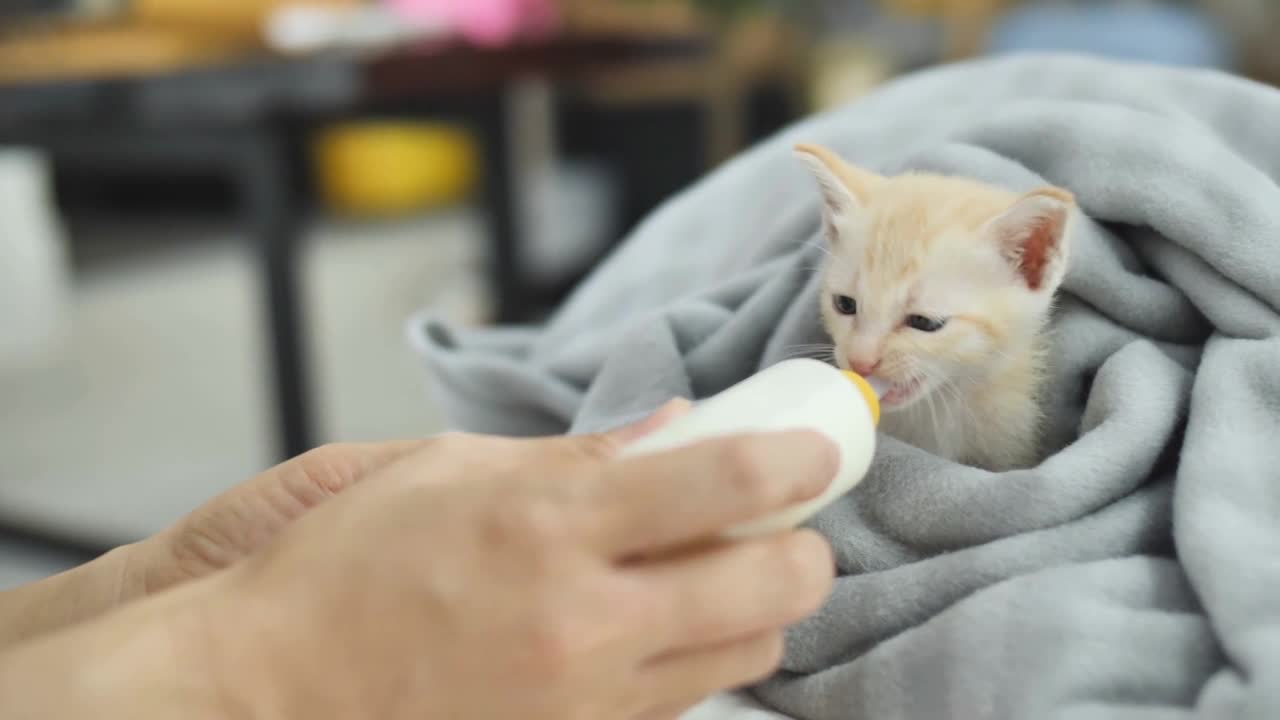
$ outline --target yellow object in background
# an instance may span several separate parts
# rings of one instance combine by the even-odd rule
[[[79,25],[74,24],[41,26],[19,32],[0,32],[0,83],[45,81],[68,78],[99,78],[174,71],[225,62],[253,50],[252,45],[239,38],[231,38],[213,33],[199,33],[180,28],[113,22]]]
[[[162,26],[183,28],[197,35],[213,34],[259,41],[265,23],[272,14],[288,7],[297,5],[327,7],[356,7],[364,4],[365,0],[129,0],[129,21],[142,26]]]
[[[316,138],[313,149],[321,194],[331,209],[342,214],[369,216],[388,216],[453,204],[465,199],[474,187],[479,174],[479,154],[473,138],[464,130],[450,126],[425,122],[373,120],[345,123],[321,131]]]

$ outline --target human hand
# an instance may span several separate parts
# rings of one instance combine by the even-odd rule
[[[782,628],[815,610],[829,593],[834,570],[829,546],[811,531],[795,531],[728,544],[710,540],[724,529],[818,495],[835,474],[837,453],[826,439],[804,432],[717,439],[667,453],[618,459],[626,433],[535,441],[461,435],[435,438],[401,455],[338,498],[313,510],[283,530],[275,543],[207,581],[207,607],[198,655],[208,658],[220,695],[249,708],[268,706],[282,717],[495,718],[623,720],[672,717],[711,694],[770,674],[781,656]]]
[[[130,547],[131,570],[125,593],[132,598],[154,594],[181,583],[200,578],[233,565],[273,540],[281,530],[310,510],[427,443],[428,439],[367,443],[338,443],[325,445],[277,465],[215,497],[163,531]]]
[[[0,594],[0,648],[90,619],[139,599],[221,570],[256,552],[298,517],[401,457],[424,446],[430,439],[369,443],[340,443],[325,445],[276,466],[209,501],[156,535],[116,548],[90,562],[54,576]],[[615,434],[620,438],[640,436],[688,410],[689,402],[676,399],[648,418]]]
[[[218,496],[158,534],[114,549],[90,562],[54,576],[0,594],[0,648],[90,619],[133,601],[224,568],[253,553],[303,513],[426,442],[421,440],[377,443],[327,445],[280,464]]]
[[[250,555],[271,541],[280,531],[308,511],[410,453],[424,448],[432,438],[371,443],[337,443],[324,445],[274,467],[216,497],[160,533],[132,546],[132,569],[125,593],[134,597],[154,593],[225,568]],[[610,436],[620,442],[644,435],[691,408],[688,400],[675,399],[644,420],[613,432]]]

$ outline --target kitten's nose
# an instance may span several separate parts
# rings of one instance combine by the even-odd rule
[[[872,375],[881,363],[879,359],[871,361],[850,358],[849,362],[852,369],[857,373],[865,377]]]

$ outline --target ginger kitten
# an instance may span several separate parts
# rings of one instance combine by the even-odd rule
[[[1041,410],[1040,391],[1046,374],[1047,326],[1054,297],[1066,270],[1075,197],[1063,189],[1047,187],[1019,195],[972,180],[922,173],[883,177],[851,165],[826,148],[802,144],[795,149],[817,179],[824,199],[823,226],[830,254],[823,271],[822,318],[834,344],[837,365],[893,384],[883,399],[882,429],[888,434],[945,458],[999,472],[1036,463],[1040,447]]]

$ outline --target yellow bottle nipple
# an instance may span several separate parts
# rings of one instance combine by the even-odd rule
[[[873,424],[878,425],[881,411],[879,398],[876,392],[864,377],[853,371],[841,370],[858,388],[864,397],[872,414]]]

